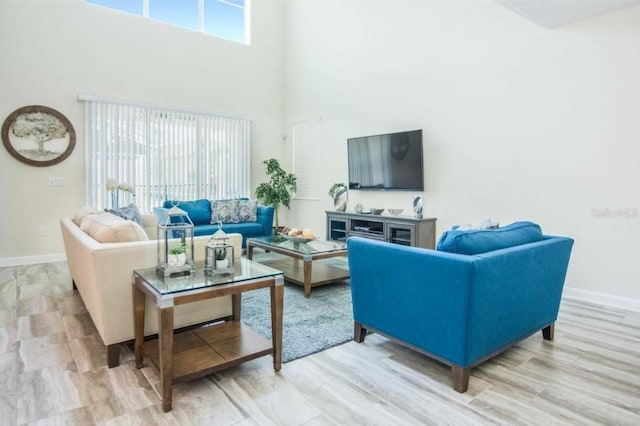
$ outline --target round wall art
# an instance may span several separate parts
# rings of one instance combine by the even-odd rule
[[[5,147],[13,157],[22,162],[30,165],[40,167],[49,166],[59,163],[68,157],[75,147],[76,137],[75,131],[71,123],[63,114],[49,107],[33,105],[23,107],[15,111],[7,117],[2,127],[2,139]]]

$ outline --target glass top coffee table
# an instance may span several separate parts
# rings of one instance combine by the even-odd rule
[[[172,403],[172,382],[179,380],[187,380],[215,372],[264,355],[273,355],[274,370],[279,372],[281,365],[283,291],[284,280],[282,272],[247,259],[241,259],[234,264],[235,271],[227,275],[205,275],[203,263],[197,263],[195,271],[185,276],[165,277],[153,268],[135,270],[133,274],[135,356],[136,368],[143,367],[143,357],[147,357],[160,372],[162,404],[163,411],[170,411]],[[232,315],[230,320],[193,328],[174,334],[174,306],[228,295],[232,296]],[[270,288],[272,339],[266,339],[241,322],[241,293],[261,288]],[[145,319],[145,299],[156,305],[158,316],[158,338],[149,340],[144,339]]]
[[[249,238],[246,244],[248,260],[253,258],[253,249],[257,247],[265,250],[284,255],[290,258],[261,261],[261,263],[284,272],[284,280],[303,286],[305,297],[310,297],[312,287],[318,286],[349,278],[349,270],[338,268],[325,263],[313,262],[315,260],[337,257],[347,257],[346,243],[337,241],[312,240],[308,242],[301,242],[276,235],[263,237]]]

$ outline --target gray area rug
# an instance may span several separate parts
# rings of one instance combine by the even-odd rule
[[[312,354],[353,339],[353,318],[349,280],[345,280],[313,288],[309,299],[305,298],[303,288],[294,284],[285,284],[284,295],[282,363]],[[271,338],[270,301],[269,288],[242,293],[242,321],[267,338]],[[334,258],[318,261],[328,263],[333,266],[348,269],[347,260],[343,258]],[[253,259],[257,261],[282,257],[276,254],[255,251]]]

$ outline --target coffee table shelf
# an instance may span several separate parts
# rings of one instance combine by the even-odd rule
[[[247,258],[252,260],[254,248],[259,248],[286,256],[291,259],[279,259],[262,261],[261,263],[282,271],[284,275],[285,280],[303,286],[305,297],[310,297],[312,287],[323,285],[333,282],[350,278],[349,271],[314,261],[322,259],[347,256],[346,242],[314,240],[306,243],[297,243],[279,236],[267,236],[246,239]]]
[[[286,258],[282,259],[268,260],[260,262],[275,269],[281,270],[284,274],[286,280],[304,287],[305,278],[304,271],[304,263]],[[314,287],[349,278],[349,272],[343,269],[338,268],[319,262],[314,262],[312,268],[311,275],[311,287]]]

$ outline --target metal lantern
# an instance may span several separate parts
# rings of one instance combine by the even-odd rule
[[[205,274],[211,275],[224,274],[230,274],[234,272],[234,261],[235,259],[234,246],[230,241],[226,233],[221,229],[221,225],[219,222],[218,229],[213,235],[205,247]]]
[[[186,212],[174,205],[172,208],[166,210],[158,222],[157,250],[158,260],[157,270],[162,273],[165,277],[176,273],[188,274],[192,272],[195,268],[193,249],[194,248],[193,237],[194,225]]]

